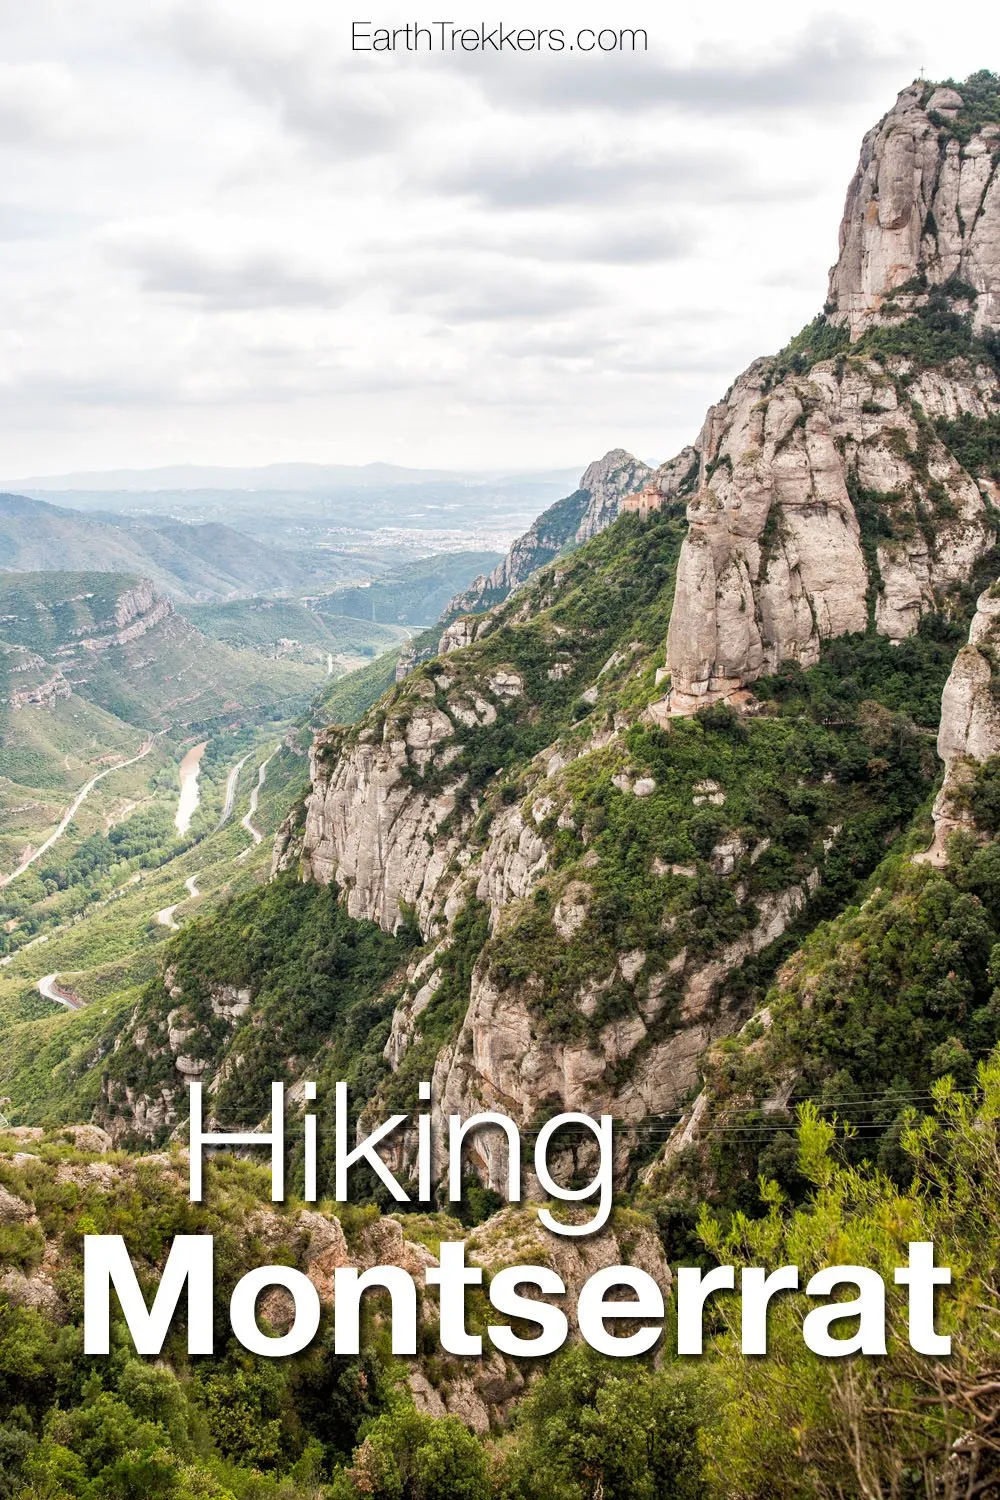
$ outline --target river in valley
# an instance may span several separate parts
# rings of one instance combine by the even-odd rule
[[[179,767],[180,785],[180,793],[174,821],[177,833],[182,836],[187,833],[200,801],[198,782],[201,760],[208,743],[207,741],[194,746],[184,755]]]

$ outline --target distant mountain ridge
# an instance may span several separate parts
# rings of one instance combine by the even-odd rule
[[[623,448],[615,448],[589,465],[582,475],[577,489],[545,510],[522,536],[516,539],[503,561],[489,574],[478,577],[468,589],[452,598],[442,618],[445,624],[463,614],[478,614],[497,606],[534,573],[562,553],[597,536],[618,517],[624,499],[650,486],[666,500],[687,494],[697,476],[697,456],[693,448],[684,448],[676,458],[654,470]]]
[[[214,522],[199,524],[165,521],[152,524],[130,518],[100,519],[75,510],[16,494],[0,494],[0,572],[45,572],[63,569],[70,559],[77,570],[143,575],[176,603],[216,602],[244,594],[289,589],[324,589],[353,580],[343,562],[335,556],[294,552],[274,545],[266,545],[230,527]]]
[[[34,476],[0,482],[17,490],[135,490],[140,491],[231,488],[255,490],[291,489],[296,490],[420,483],[455,480],[489,481],[508,476],[508,470],[427,469],[375,462],[364,465],[348,465],[289,462],[258,466],[223,466],[184,464],[145,469],[133,468],[104,471],[79,471],[60,475]],[[562,470],[527,471],[525,478],[552,479],[563,474]]]

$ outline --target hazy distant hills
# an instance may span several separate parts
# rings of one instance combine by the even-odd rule
[[[541,512],[568,490],[566,475],[558,471],[517,474],[468,473],[398,468],[381,463],[362,467],[286,464],[257,469],[181,466],[152,470],[129,470],[37,477],[15,483],[0,481],[0,490],[23,495],[114,524],[160,525],[166,522],[219,523],[291,552],[324,551],[350,557],[362,566],[351,581],[366,577],[365,564],[374,563],[373,572],[418,555],[469,550],[504,552]]]
[[[422,469],[377,462],[359,466],[292,462],[253,467],[184,464],[148,469],[122,469],[107,471],[85,471],[52,476],[37,476],[1,483],[18,491],[114,491],[203,490],[232,489],[270,491],[287,489],[295,491],[419,484],[437,482],[542,481],[562,484],[574,471],[544,471],[512,475],[502,471]]]
[[[153,524],[132,518],[96,518],[75,510],[18,495],[0,494],[0,572],[27,572],[64,570],[126,573],[150,578],[158,589],[179,603],[220,601],[240,595],[283,590],[318,591],[357,580],[366,568],[329,551],[298,552],[261,542],[218,522],[191,525],[167,520]]]
[[[372,621],[426,626],[436,622],[456,589],[466,586],[471,578],[492,568],[502,560],[498,553],[487,551],[463,551],[436,555],[396,565],[390,578],[364,585],[343,588],[311,601],[314,609],[327,616],[345,615]]]

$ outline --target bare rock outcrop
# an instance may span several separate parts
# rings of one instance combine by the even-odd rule
[[[544,1109],[612,1114],[623,1128],[618,1140],[618,1167],[625,1168],[632,1138],[628,1131],[648,1118],[667,1114],[698,1084],[700,1056],[713,1040],[735,1031],[744,1017],[725,999],[725,979],[746,958],[777,940],[801,911],[819,879],[813,877],[803,886],[795,886],[759,901],[753,927],[707,962],[690,960],[682,949],[666,973],[651,975],[636,991],[636,1008],[567,1041],[556,1040],[537,1012],[532,984],[499,986],[491,977],[487,955],[474,969],[469,1006],[458,1038],[437,1056],[432,1081],[434,1131],[441,1160],[450,1114],[464,1118],[483,1110],[497,1110],[525,1126]],[[507,1175],[506,1141],[501,1133],[485,1131],[470,1146],[472,1164],[487,1185],[502,1191]],[[600,994],[617,978],[634,988],[647,956],[639,951],[620,955],[614,976],[586,986],[577,1001],[581,1017],[593,1017]],[[575,881],[555,910],[556,930],[567,923],[569,913],[587,902],[586,886]]]
[[[168,965],[162,976],[164,1007],[140,1001],[125,1026],[118,1031],[112,1053],[137,1056],[150,1079],[143,1085],[132,1084],[124,1077],[105,1075],[102,1085],[102,1101],[95,1114],[107,1124],[107,1132],[95,1129],[85,1143],[78,1139],[80,1148],[93,1151],[117,1145],[130,1136],[153,1141],[173,1131],[182,1120],[188,1102],[188,1085],[212,1074],[208,1093],[215,1093],[224,1074],[215,1068],[221,1036],[230,1037],[252,1006],[251,989],[221,982],[210,983],[194,998],[186,992],[175,965]]]
[[[379,735],[376,725],[367,726],[342,754],[342,737],[335,730],[317,736],[312,749],[312,792],[307,802],[302,858],[304,875],[325,884],[334,881],[344,890],[350,915],[370,918],[391,931],[402,922],[404,906],[415,910],[424,932],[430,929],[437,886],[460,846],[460,824],[439,838],[443,826],[455,811],[462,777],[446,777],[438,792],[413,783],[411,769],[423,770],[440,759],[453,740],[454,722],[433,703],[433,686],[423,683],[430,696],[409,706],[409,718],[387,717]]]
[[[526,819],[519,808],[515,806],[502,812],[492,823],[488,843],[481,857],[479,866],[480,872],[476,892],[477,898],[490,906],[492,921],[496,923],[503,908],[527,895],[547,864],[549,849],[531,819]]]
[[[958,653],[943,691],[937,749],[945,765],[944,781],[933,808],[935,832],[930,849],[916,856],[916,861],[940,865],[947,863],[947,840],[957,829],[973,827],[971,813],[961,805],[961,791],[970,779],[975,767],[1000,752],[1000,676],[997,665],[1000,642],[1000,585],[994,584],[980,595],[967,644]]]
[[[737,692],[784,660],[813,665],[823,639],[873,626],[894,641],[911,634],[951,587],[967,578],[994,538],[984,496],[995,502],[995,485],[970,477],[935,433],[934,419],[991,416],[999,394],[995,365],[958,357],[924,370],[901,354],[875,359],[848,351],[803,373],[772,359],[758,360],[738,379],[723,402],[710,409],[698,443],[702,466],[680,563],[668,644],[671,712],[684,713]],[[825,312],[828,332],[843,328],[853,343],[875,326],[894,326],[922,313],[944,287],[951,321],[967,317],[971,331],[993,337],[1000,323],[1000,125],[958,129],[964,105],[958,92],[916,83],[901,93],[894,107],[864,141],[858,168],[849,189]]]
[[[33,1210],[30,1204],[26,1203],[0,1184],[0,1225],[7,1225],[27,1222],[33,1218]]]
[[[272,848],[271,877],[295,868],[301,859],[304,839],[304,812],[300,805],[291,809],[281,822],[275,834]]]
[[[34,707],[53,708],[59,700],[70,698],[73,688],[58,666],[41,680],[10,692],[6,699],[11,710],[15,712]]]
[[[467,615],[462,615],[452,621],[444,630],[441,636],[438,649],[441,655],[445,655],[452,651],[460,649],[472,643],[475,638],[475,618]]]
[[[451,600],[443,616],[447,621],[459,615],[480,613],[502,602],[533,573],[556,557],[568,546],[578,545],[602,531],[617,518],[622,498],[640,488],[653,472],[648,466],[623,449],[617,447],[586,468],[575,492],[551,506],[512,545],[507,555],[490,574],[478,576],[467,589]]]
[[[156,595],[153,585],[149,580],[142,579],[133,587],[122,591],[116,600],[113,618],[113,629],[101,635],[81,638],[78,646],[91,653],[99,653],[112,647],[126,645],[144,636],[147,632],[173,615],[173,606],[169,600]]]
[[[909,285],[917,279],[932,287],[955,278],[971,287],[973,324],[977,330],[1000,327],[1000,167],[997,149],[1000,130],[991,124],[975,131],[964,141],[952,127],[964,104],[956,90],[915,83],[901,92],[893,108],[864,139],[858,167],[849,189],[840,231],[840,256],[830,278],[831,319],[847,323],[853,339],[875,322],[890,320],[922,296],[922,287]],[[909,287],[892,311],[885,307],[895,292]]]
[[[724,401],[710,410],[701,435],[702,479],[688,510],[689,531],[682,548],[667,648],[671,677],[670,710],[683,713],[734,694],[785,660],[814,665],[823,640],[866,628],[872,600],[875,629],[896,641],[915,632],[922,615],[938,607],[948,590],[965,580],[993,542],[993,526],[984,493],[933,432],[932,419],[961,412],[981,419],[993,408],[1000,386],[994,371],[961,365],[922,374],[903,387],[880,363],[865,359],[822,361],[804,376],[789,375],[774,385],[775,362],[760,359],[741,376]],[[883,514],[879,537],[863,536],[858,511],[860,499]]]
[[[578,525],[573,539],[576,544],[581,544],[607,528],[618,516],[622,499],[637,490],[652,474],[650,468],[625,450],[620,448],[611,450],[600,459],[588,466],[580,480],[580,490],[589,496],[585,511]]]

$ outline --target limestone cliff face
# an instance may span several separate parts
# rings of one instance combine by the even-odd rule
[[[127,1026],[118,1031],[112,1051],[116,1052],[125,1044],[136,1049],[152,1067],[151,1075],[155,1080],[141,1088],[105,1075],[102,1087],[102,1101],[97,1111],[116,1143],[131,1135],[152,1140],[175,1128],[185,1116],[189,1084],[210,1077],[208,1092],[213,1095],[222,1079],[209,1062],[219,1051],[219,1038],[211,1036],[213,1027],[231,1033],[251,1006],[251,989],[223,983],[214,983],[207,988],[207,1009],[200,1015],[193,1010],[178,979],[176,965],[165,969],[162,982],[167,1005],[162,1012],[139,1004]]]
[[[972,313],[975,329],[1000,327],[1000,169],[997,150],[1000,128],[987,124],[963,141],[955,126],[960,119],[964,100],[955,90],[916,83],[900,94],[894,107],[865,138],[857,171],[849,188],[840,234],[840,257],[831,274],[829,298],[832,320],[846,323],[854,339],[870,325],[899,315],[885,309],[891,294],[919,277],[932,287],[955,277],[974,290]],[[922,294],[918,288],[904,295],[903,306],[911,306]]]
[[[516,540],[505,558],[489,575],[482,575],[449,603],[443,618],[449,620],[460,614],[478,613],[503,601],[533,573],[552,560],[568,546],[580,544],[604,529],[616,519],[622,497],[640,488],[654,471],[622,448],[610,451],[584,471],[577,490],[545,511],[522,536]]]
[[[993,529],[986,502],[995,486],[977,484],[936,436],[928,420],[965,413],[982,420],[994,409],[1000,386],[993,370],[956,365],[945,371],[907,372],[908,381],[870,358],[820,362],[806,376],[789,375],[774,384],[775,362],[766,358],[753,364],[706,419],[701,436],[702,480],[688,511],[690,529],[681,554],[668,640],[672,712],[685,712],[732,694],[789,658],[807,667],[818,660],[821,640],[866,628],[872,594],[876,630],[896,640],[915,632],[921,615],[940,604],[947,589],[969,577],[972,567],[993,542]],[[859,499],[880,512],[879,536],[863,537],[858,512]]]
[[[1000,701],[996,698],[995,654],[1000,642],[1000,588],[995,583],[979,597],[967,644],[958,654],[943,692],[941,720],[938,737],[938,753],[948,766],[962,756],[981,762],[1000,751]]]
[[[113,610],[82,628],[70,631],[67,637],[52,653],[55,660],[47,660],[37,652],[5,644],[0,652],[9,682],[9,691],[0,695],[0,702],[6,702],[12,711],[40,708],[52,709],[58,701],[70,697],[75,687],[86,682],[95,658],[115,647],[127,646],[166,622],[165,631],[176,629],[178,622],[170,601],[157,595],[150,580],[140,579],[137,583],[121,590],[114,600]],[[87,606],[93,595],[82,594],[64,602]]]
[[[53,708],[59,700],[71,697],[72,687],[58,667],[55,671],[38,675],[24,687],[14,689],[6,694],[0,694],[0,703],[7,703],[10,709],[14,712],[34,707]]]
[[[302,854],[304,875],[325,884],[335,880],[344,891],[351,916],[371,918],[390,930],[400,925],[405,907],[414,909],[425,933],[433,926],[435,892],[450,862],[459,850],[465,819],[459,818],[449,834],[441,830],[454,811],[463,780],[446,772],[456,722],[486,723],[497,715],[493,702],[483,697],[470,702],[455,697],[448,713],[436,706],[434,684],[426,680],[413,685],[410,696],[382,721],[368,722],[348,745],[335,730],[316,736],[311,757],[312,791],[307,802]],[[413,784],[412,771],[424,773],[431,767],[440,774],[439,790]]]
[[[995,363],[972,355],[921,368],[908,356],[866,356],[863,345],[797,375],[793,361],[757,360],[709,413],[697,445],[701,459],[698,490],[689,507],[690,533],[681,558],[667,653],[672,682],[668,711],[680,714],[733,694],[785,660],[814,664],[823,639],[865,628],[871,609],[875,628],[895,641],[909,635],[954,585],[966,580],[994,537],[985,501],[996,502],[996,485],[968,475],[935,434],[934,419],[964,415],[980,421],[995,413],[999,392]],[[947,300],[945,319],[992,338],[1000,322],[1000,126],[965,127],[961,95],[918,83],[903,91],[890,113],[866,137],[847,199],[826,309],[827,327],[856,341],[876,326],[891,329],[931,309],[936,287]]]
[[[623,1172],[641,1122],[670,1113],[698,1082],[701,1056],[712,1041],[737,1029],[743,1018],[742,1002],[729,993],[729,977],[743,962],[771,946],[802,913],[821,880],[817,868],[773,893],[749,897],[745,885],[765,847],[753,848],[737,837],[723,837],[709,855],[713,872],[731,880],[744,915],[745,930],[707,955],[691,949],[676,919],[665,918],[662,931],[672,933],[666,955],[635,947],[611,957],[596,952],[571,1004],[583,1023],[571,1037],[554,1036],[545,1016],[545,980],[536,972],[512,983],[493,964],[495,945],[523,916],[544,883],[556,954],[576,941],[598,896],[591,874],[601,862],[596,849],[584,859],[582,872],[561,877],[552,848],[559,829],[571,830],[580,817],[573,795],[582,775],[601,776],[627,762],[627,747],[613,730],[574,746],[542,751],[528,770],[533,789],[527,802],[496,810],[480,843],[467,839],[460,859],[445,867],[428,845],[420,868],[435,881],[430,906],[444,918],[433,927],[436,942],[411,966],[384,1051],[394,1073],[420,1036],[424,1014],[444,980],[443,961],[453,941],[450,919],[471,899],[489,907],[491,937],[473,968],[468,1008],[456,1037],[439,1051],[432,1067],[432,1115],[439,1152],[444,1150],[448,1117],[498,1109],[526,1126],[542,1111],[558,1109],[613,1114],[620,1123],[618,1166]],[[471,1164],[487,1184],[501,1191],[507,1170],[503,1138],[485,1133],[472,1150]],[[619,769],[613,778],[622,795],[643,799],[656,793],[655,782]],[[699,878],[694,867],[653,864],[651,879],[669,875],[682,884]],[[715,782],[692,786],[692,803],[725,804],[726,797]],[[405,1174],[412,1166],[413,1140],[400,1142],[394,1166]]]
[[[424,935],[430,937],[450,918],[449,895],[460,888],[489,905],[494,918],[504,905],[527,894],[546,861],[546,846],[533,822],[514,806],[493,819],[486,842],[472,854],[467,836],[478,809],[477,799],[464,795],[465,775],[448,770],[458,756],[461,731],[494,724],[500,704],[520,695],[524,688],[518,673],[500,668],[470,689],[458,690],[444,672],[408,685],[408,693],[383,719],[366,724],[350,742],[335,730],[317,735],[312,752],[312,790],[307,800],[301,855],[304,876],[322,883],[336,882],[345,892],[348,913],[394,930],[411,909]],[[277,867],[287,867],[284,836],[276,848]]]
[[[80,646],[89,652],[99,652],[115,645],[126,645],[141,638],[155,626],[167,620],[174,614],[173,606],[169,599],[156,596],[152,583],[142,579],[136,587],[123,592],[117,600],[114,615],[114,629],[100,636],[81,639]]]
[[[483,963],[474,972],[469,1007],[458,1039],[439,1053],[433,1073],[433,1117],[442,1150],[450,1114],[466,1118],[481,1110],[499,1110],[526,1127],[540,1108],[612,1114],[620,1126],[618,1168],[624,1171],[636,1128],[649,1118],[668,1114],[698,1084],[700,1058],[711,1042],[736,1030],[741,1019],[738,1006],[725,995],[725,980],[740,963],[778,939],[803,908],[811,891],[805,886],[794,886],[759,903],[752,930],[720,951],[710,963],[690,959],[682,948],[662,972],[648,973],[647,953],[637,950],[620,955],[612,975],[586,983],[577,998],[581,1015],[594,1015],[602,994],[619,982],[636,989],[636,1011],[611,1020],[584,1038],[568,1042],[555,1042],[539,1019],[530,987],[498,987]],[[478,1144],[477,1168],[487,1185],[502,1191],[507,1168],[503,1138],[485,1138]],[[573,894],[582,905],[590,896],[586,888]]]
[[[979,597],[967,644],[958,653],[944,689],[937,747],[945,766],[944,782],[933,807],[935,834],[930,850],[916,857],[918,861],[941,865],[947,862],[947,839],[960,828],[972,826],[970,814],[963,808],[957,795],[968,781],[975,765],[1000,752],[1000,679],[996,665],[1000,648],[1000,585],[994,584]]]
[[[576,544],[581,544],[605,529],[617,518],[622,498],[640,488],[652,473],[650,468],[619,447],[610,451],[586,469],[580,481],[580,488],[589,498],[573,539]]]

